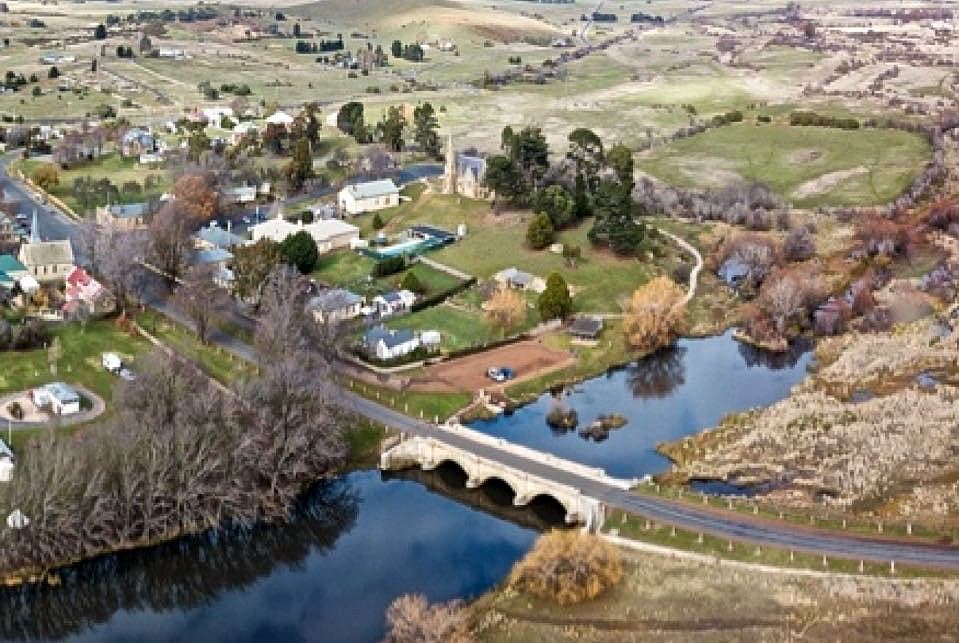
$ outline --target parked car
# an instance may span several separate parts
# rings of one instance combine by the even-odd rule
[[[251,225],[252,221],[250,217],[246,216],[245,216],[241,218],[241,220],[242,224],[247,225]]]
[[[515,373],[511,367],[489,367],[487,374],[489,378],[497,382],[504,382],[512,379],[515,377]]]
[[[119,370],[118,374],[120,378],[126,381],[131,382],[136,380],[136,376],[134,372],[129,369],[124,367]]]

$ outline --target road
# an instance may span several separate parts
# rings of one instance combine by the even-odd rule
[[[39,233],[43,240],[51,240],[70,239],[76,251],[83,246],[79,241],[79,229],[75,221],[51,206],[41,203],[30,190],[18,181],[8,175],[8,166],[15,160],[20,157],[20,151],[16,150],[3,155],[0,159],[0,181],[3,185],[4,192],[9,195],[8,200],[16,200],[20,202],[20,212],[32,217],[35,209],[37,214]]]
[[[826,556],[856,560],[893,561],[897,563],[959,570],[959,548],[913,541],[861,537],[817,530],[680,503],[661,498],[642,496],[497,448],[413,419],[345,390],[341,398],[360,415],[408,434],[432,437],[522,471],[579,489],[584,494],[604,502],[608,507],[629,511],[653,520],[670,524],[682,529],[774,548],[812,552]],[[74,238],[77,226],[62,214],[37,204],[39,216],[42,209],[41,229],[44,235],[53,238]],[[146,303],[180,323],[190,326],[189,321],[172,305],[161,279],[155,279],[146,297]],[[234,337],[214,330],[210,340],[249,362],[257,360],[253,348]],[[32,202],[32,197],[14,181],[7,181],[8,189]],[[1,160],[3,171],[10,159],[8,155]]]

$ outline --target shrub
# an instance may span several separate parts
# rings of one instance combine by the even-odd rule
[[[622,577],[622,564],[619,552],[615,547],[596,536],[573,531],[552,531],[540,537],[531,552],[513,568],[509,581],[510,586],[518,590],[565,605],[577,604],[596,597],[619,582]]]
[[[385,225],[380,213],[376,212],[372,219],[372,226],[374,230],[378,230],[382,229]]]
[[[373,267],[372,271],[373,277],[385,277],[399,272],[405,268],[406,264],[405,258],[401,256],[395,256],[391,257],[386,257],[378,261]]]
[[[783,255],[786,260],[792,262],[799,262],[809,260],[815,253],[815,241],[809,231],[806,227],[800,227],[790,232],[784,241],[783,246]]]
[[[44,163],[36,168],[31,175],[31,180],[39,187],[44,190],[49,190],[60,183],[58,167],[54,164],[50,163]]]
[[[7,406],[7,410],[11,417],[17,420],[22,420],[24,416],[23,408],[19,402],[12,402]]]
[[[417,276],[413,271],[408,271],[403,277],[400,283],[400,288],[408,290],[417,293],[421,293],[425,291],[425,287]]]
[[[527,233],[527,240],[530,246],[534,249],[540,250],[546,247],[552,243],[554,236],[554,229],[549,217],[546,213],[541,212],[535,215],[528,226]]]
[[[384,639],[385,643],[466,643],[471,640],[467,630],[467,611],[462,601],[455,600],[444,603],[429,604],[425,596],[405,594],[397,598],[391,603],[386,612],[386,619],[389,626],[389,631]]]

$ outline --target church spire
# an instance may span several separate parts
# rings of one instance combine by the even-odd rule
[[[34,207],[33,212],[32,223],[30,241],[32,243],[40,243],[40,236],[38,228],[38,216],[37,209]]]

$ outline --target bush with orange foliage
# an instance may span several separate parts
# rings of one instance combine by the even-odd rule
[[[582,533],[578,531],[563,531],[555,530],[541,536],[530,553],[513,568],[509,580],[510,587],[564,605],[576,604],[596,597],[619,582],[623,576],[620,552],[616,547],[596,535]]]
[[[653,279],[635,291],[632,296],[624,320],[624,328],[629,345],[642,350],[653,350],[670,344],[685,330],[687,323],[684,291],[668,277],[661,276]]]
[[[213,181],[208,174],[200,172],[185,173],[176,180],[173,187],[173,193],[182,211],[190,217],[196,225],[200,225],[216,217],[219,210],[219,197],[213,186]]]
[[[952,199],[944,199],[935,203],[930,207],[926,218],[926,222],[930,227],[944,231],[959,236],[959,201]]]

